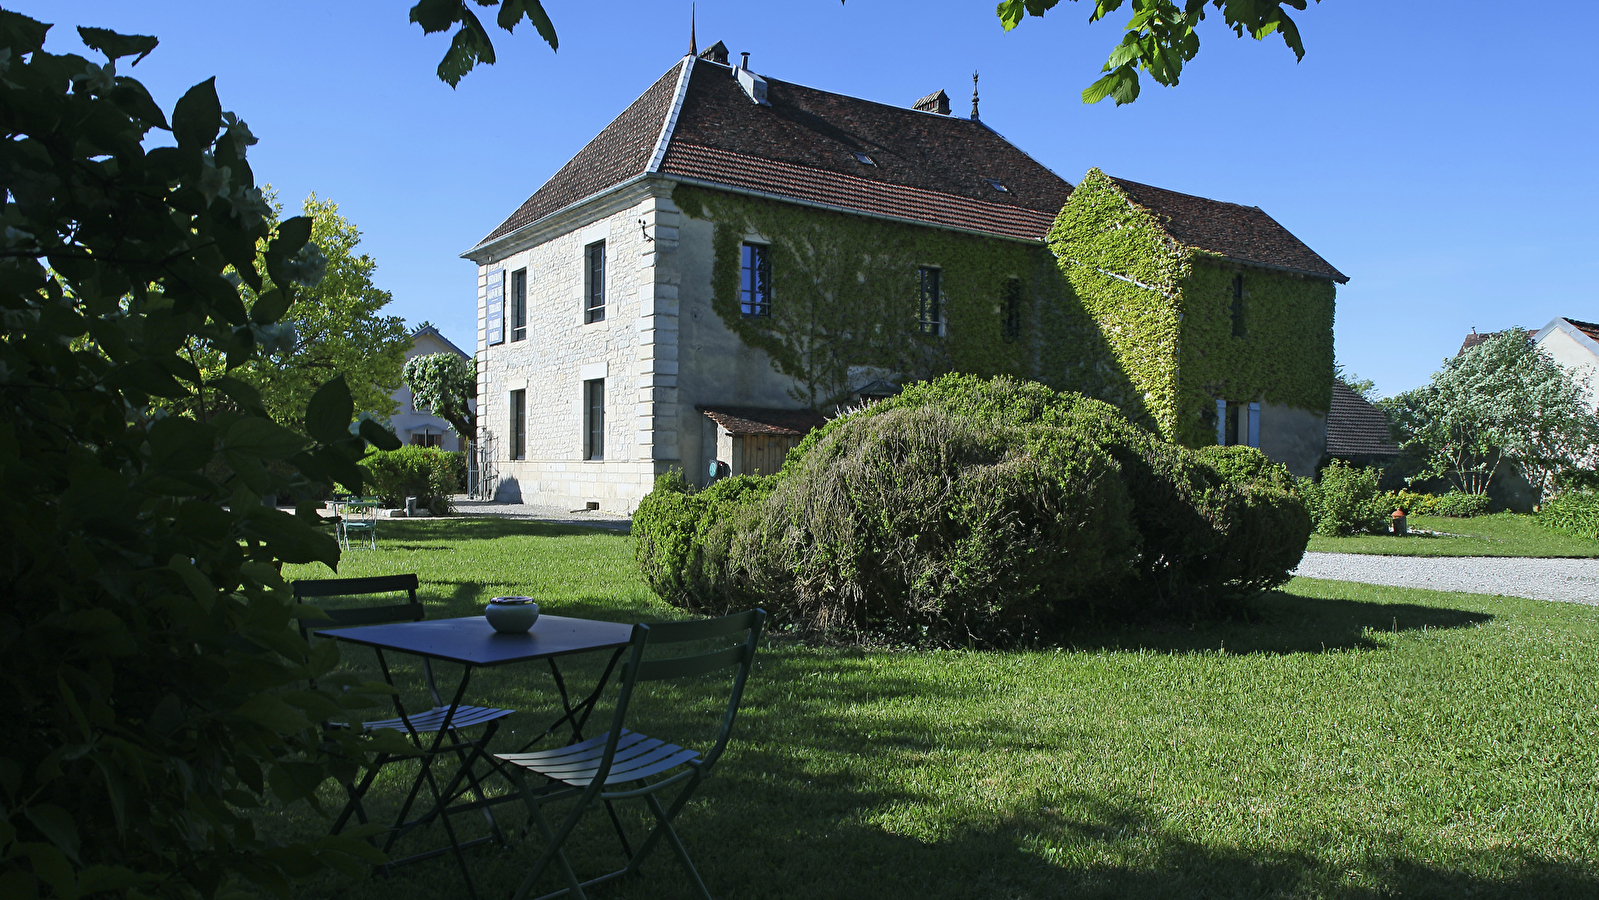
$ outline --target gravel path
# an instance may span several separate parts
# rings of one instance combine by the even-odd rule
[[[539,521],[555,524],[587,526],[623,531],[630,530],[630,517],[624,514],[601,510],[568,510],[563,508],[514,503],[473,500],[459,495],[453,498],[453,504],[457,515],[466,517],[487,516]]]
[[[1503,557],[1413,557],[1342,553],[1308,552],[1294,574],[1306,577],[1455,592],[1463,592],[1599,605],[1599,559],[1542,559]]]

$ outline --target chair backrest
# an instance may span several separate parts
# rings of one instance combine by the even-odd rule
[[[704,754],[703,770],[711,768],[724,750],[729,738],[767,615],[764,610],[755,609],[708,620],[634,625],[630,654],[621,671],[621,687],[611,731],[597,780],[603,781],[610,768],[634,689],[637,683],[694,677],[728,669],[735,670],[729,701],[713,747]],[[669,645],[715,640],[719,638],[729,639],[730,644],[714,651],[652,659],[652,651]]]
[[[354,606],[330,609],[317,606],[331,621],[331,626],[340,627],[423,621],[426,612],[417,595],[419,580],[417,574],[408,574],[354,578],[297,580],[291,584],[296,603],[303,603],[310,598],[337,597],[358,597],[381,594],[405,593],[408,601],[377,606]],[[430,662],[424,657],[422,661],[426,684],[435,704],[440,702]],[[300,623],[301,636],[307,636],[311,627],[303,618]]]

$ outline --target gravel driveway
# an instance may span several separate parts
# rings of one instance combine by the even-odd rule
[[[1455,592],[1464,592],[1599,605],[1599,559],[1542,559],[1503,557],[1412,557],[1320,552],[1307,552],[1294,574],[1306,577]]]

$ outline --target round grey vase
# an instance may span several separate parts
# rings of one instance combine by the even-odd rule
[[[529,631],[539,616],[539,607],[532,598],[519,596],[497,597],[490,600],[485,609],[485,617],[495,631],[510,634],[524,633]]]

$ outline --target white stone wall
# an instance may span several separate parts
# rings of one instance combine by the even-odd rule
[[[1590,400],[1599,405],[1599,360],[1589,348],[1582,345],[1562,328],[1549,329],[1538,343],[1555,361],[1570,372],[1577,380],[1588,388]]]
[[[677,278],[672,260],[677,244],[678,213],[667,198],[643,193],[576,221],[561,233],[478,268],[479,408],[485,411],[480,424],[492,432],[502,495],[518,489],[523,503],[571,507],[598,500],[602,509],[630,512],[651,488],[655,474],[679,463],[677,435]],[[489,271],[503,268],[506,273],[525,267],[528,271],[528,335],[524,341],[511,341],[509,284],[506,293],[505,344],[487,345],[485,297]],[[583,381],[599,377],[605,380],[605,460],[584,460]],[[584,324],[585,248],[598,240],[606,241],[606,304],[604,321]],[[517,389],[526,390],[527,422],[525,460],[510,460],[509,396]]]

